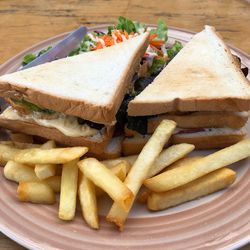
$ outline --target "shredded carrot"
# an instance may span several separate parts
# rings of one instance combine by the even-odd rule
[[[127,40],[128,38],[129,40],[129,36],[126,30],[124,30],[124,34]]]
[[[113,37],[111,36],[106,36],[104,40],[106,46],[111,46],[115,44],[114,41]]]
[[[162,46],[165,42],[164,40],[152,40],[151,39],[150,44],[158,48]]]
[[[103,47],[101,42],[98,42],[95,49],[102,49]]]
[[[151,41],[158,36],[156,35],[158,34],[150,34],[150,41]]]
[[[104,35],[99,38],[102,39],[103,39],[105,46],[108,46],[106,47],[114,45],[114,40],[112,36],[106,35]]]
[[[118,43],[123,41],[120,31],[116,30],[114,33],[117,38],[117,41]]]

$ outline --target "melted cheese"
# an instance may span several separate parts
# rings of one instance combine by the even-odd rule
[[[75,137],[82,136],[86,137],[88,136],[92,136],[98,133],[98,130],[92,128],[86,124],[79,124],[77,118],[77,117],[61,114],[60,113],[59,118],[53,119],[44,119],[38,118],[39,116],[34,111],[32,114],[26,115],[20,115],[16,110],[11,107],[8,107],[1,115],[2,118],[4,118],[12,120],[19,120],[27,122],[34,122],[42,126],[47,127],[55,128],[57,129],[65,135],[68,136]]]

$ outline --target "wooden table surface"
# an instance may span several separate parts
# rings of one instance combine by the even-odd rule
[[[179,27],[195,31],[200,31],[205,24],[213,25],[222,34],[226,41],[250,54],[250,4],[245,0],[153,0],[125,0],[121,1],[109,0],[65,0],[61,1],[51,0],[2,0],[0,3],[0,64],[24,49],[40,41],[50,37],[76,28],[80,25],[88,26],[109,23],[115,23],[119,15],[123,15],[132,19],[147,23],[155,23],[159,17],[164,19],[169,26]],[[24,249],[4,236],[0,232],[0,249]]]

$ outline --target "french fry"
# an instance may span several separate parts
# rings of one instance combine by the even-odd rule
[[[97,203],[95,191],[95,186],[92,181],[91,181],[87,178],[85,176],[81,176],[78,194],[81,206],[82,212],[83,217],[88,225],[92,228],[95,229],[99,229],[99,224],[97,207]]]
[[[52,204],[56,201],[54,192],[52,188],[48,185],[44,183],[34,182],[21,182],[18,187],[17,190],[17,196],[20,201],[30,202],[35,203],[48,204]]]
[[[191,182],[177,188],[164,192],[160,193],[150,192],[147,199],[147,207],[151,210],[156,211],[161,210],[178,205],[191,200],[204,196],[222,189],[227,187],[233,183],[236,178],[236,173],[232,170],[227,168],[223,168],[214,171]]]
[[[130,167],[130,164],[126,161],[122,161],[115,166],[110,169],[122,182],[124,181],[126,177],[127,171]],[[95,189],[96,195],[97,197],[100,196],[105,193],[101,188],[97,187]]]
[[[194,145],[185,143],[181,143],[181,144],[174,145],[162,151],[155,161],[149,173],[149,177],[151,177],[162,171],[165,168],[174,162],[180,159],[195,149]],[[116,165],[118,163],[122,161],[126,161],[132,165],[133,165],[136,160],[138,156],[139,155],[134,155],[132,156],[122,157],[115,159],[106,160],[102,161],[103,164],[109,168]]]
[[[34,170],[37,177],[41,180],[48,178],[55,175],[56,171],[56,165],[54,164],[36,164]]]
[[[6,164],[8,161],[13,160],[14,160],[15,157],[21,150],[8,145],[0,144],[0,163],[2,164]]]
[[[8,161],[4,168],[4,176],[9,180],[17,182],[32,182],[39,181],[39,180],[35,174],[33,167],[28,166],[23,164],[17,163],[13,161]]]
[[[220,168],[224,167],[250,156],[250,139],[245,139],[231,146],[218,151],[192,163],[183,165],[183,166],[174,169],[168,170],[163,173],[156,176],[148,179],[144,181],[144,185],[149,189],[155,192],[164,192],[178,187],[186,184],[196,179]]]
[[[191,157],[186,157],[179,160],[175,162],[169,166],[168,166],[167,170],[170,170],[176,168],[185,166],[187,164],[194,163],[194,162],[203,158],[202,156],[193,156]]]
[[[30,135],[25,134],[21,133],[15,133],[11,132],[10,135],[10,139],[14,142],[27,143],[32,144],[33,142],[33,137]]]
[[[113,200],[117,202],[118,206],[124,208],[122,209],[127,210],[130,203],[133,198],[133,194],[129,188],[125,185],[123,183],[119,178],[112,173],[112,171],[107,168],[100,162],[96,159],[92,158],[88,158],[79,162],[78,165],[84,176],[85,176],[91,180],[94,184],[104,190]]]
[[[61,181],[60,201],[59,206],[59,218],[63,220],[71,220],[73,219],[75,215],[76,203],[77,190],[78,178],[78,168],[77,163],[79,159],[76,159],[72,161],[64,164],[63,167]]]
[[[57,193],[60,192],[61,186],[61,176],[54,176],[50,177],[40,182],[43,182],[50,186],[53,190],[53,191]]]
[[[171,146],[168,148],[162,151],[162,152],[159,156],[155,161],[150,170],[148,177],[151,177],[157,174],[163,170],[165,168],[170,165],[174,162],[180,159],[195,149],[194,145],[185,143],[181,143],[183,144],[179,144]]]
[[[48,140],[48,141],[41,145],[42,150],[43,149],[47,149],[56,148],[56,144],[55,141],[51,140]]]
[[[122,182],[124,181],[129,170],[131,168],[130,164],[126,161],[122,161],[110,169]]]
[[[8,162],[4,168],[4,175],[6,179],[17,182],[17,183],[24,182],[34,182],[43,183],[49,185],[54,191],[55,192],[60,192],[60,190],[61,176],[54,176],[46,179],[42,181],[37,177],[34,171],[33,167],[11,161],[8,161]]]
[[[88,151],[88,147],[71,147],[69,148],[64,148],[42,149],[35,148],[31,149],[25,149],[20,151],[15,155],[14,160],[17,162],[30,165],[41,164],[63,164],[69,162],[82,156]]]
[[[130,165],[131,166],[133,165],[136,160],[138,156],[139,155],[131,155],[133,156],[118,157],[120,158],[105,160],[101,161],[102,164],[109,168],[111,168],[115,166],[121,162],[124,161],[128,162]]]
[[[162,150],[163,147],[166,143],[170,137],[176,126],[175,122],[167,120],[163,120],[157,128],[147,143],[142,150],[127,176],[124,182],[127,186],[133,193],[135,198],[143,182],[147,177],[151,167],[158,156]],[[129,210],[125,211],[116,203],[113,204],[106,218],[110,222],[114,222],[119,228],[121,232],[123,230],[125,221],[132,206],[134,201],[134,198],[129,205]]]
[[[41,180],[48,178],[55,175],[56,171],[56,165],[54,164],[36,164],[34,170],[37,177]],[[49,141],[48,141],[40,147],[42,148],[40,149],[48,149],[55,148],[56,146],[55,142],[51,140]]]
[[[194,157],[189,157],[183,158],[175,162],[169,166],[168,165],[168,170],[176,168],[184,165],[193,162],[202,158],[201,156],[192,156]],[[142,203],[146,203],[148,197],[151,192],[150,190],[145,190],[147,191],[143,191],[140,195],[138,199],[139,202]]]

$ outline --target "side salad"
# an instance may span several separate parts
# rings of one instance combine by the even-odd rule
[[[70,52],[68,56],[72,56],[87,52],[105,48],[130,39],[147,31],[150,33],[150,40],[149,45],[140,63],[140,66],[138,71],[133,78],[129,92],[126,94],[117,116],[118,125],[123,126],[126,122],[129,129],[130,128],[139,131],[143,134],[147,124],[141,119],[127,116],[127,106],[130,100],[140,93],[146,86],[150,84],[161,71],[174,57],[183,47],[179,41],[175,41],[172,45],[167,44],[168,38],[168,28],[165,22],[160,19],[158,20],[157,27],[153,28],[148,27],[144,24],[137,21],[133,21],[124,17],[120,16],[116,25],[110,26],[108,27],[107,32],[97,31],[89,32],[75,49]],[[27,54],[23,59],[22,65],[26,65],[30,62],[49,50],[51,46],[47,47],[36,54]],[[33,105],[27,105],[32,109],[33,109]]]
[[[156,73],[160,71],[164,66],[168,62],[180,51],[182,47],[183,47],[181,43],[177,41],[171,46],[167,45],[168,35],[168,28],[166,24],[163,20],[158,19],[158,24],[156,28],[148,28],[145,24],[135,21],[130,20],[124,17],[119,16],[117,25],[109,26],[107,32],[97,31],[89,32],[75,49],[70,52],[68,56],[72,56],[91,51],[108,47],[132,38],[141,34],[147,31],[151,32],[150,33],[150,43],[144,56],[142,60],[143,64],[147,63],[148,70],[145,75],[151,75]],[[27,54],[23,59],[22,65],[25,65],[32,61],[41,55],[49,50],[52,47],[50,46],[42,50],[36,54]]]

